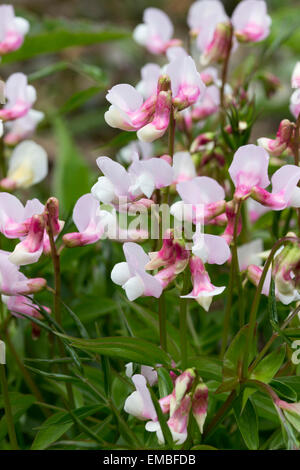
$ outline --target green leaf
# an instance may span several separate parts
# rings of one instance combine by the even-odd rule
[[[248,324],[242,328],[240,330],[234,338],[228,348],[224,356],[223,367],[223,377],[224,381],[228,380],[232,380],[234,378],[239,377],[244,351],[245,351],[246,339],[248,332]],[[256,346],[254,340],[252,344],[252,349],[249,355],[249,365],[252,360],[255,354]]]
[[[286,347],[282,346],[271,353],[260,361],[251,374],[250,379],[258,380],[265,383],[269,383],[276,374],[281,366],[284,360],[285,356],[285,348]]]
[[[172,392],[173,388],[173,384],[169,371],[164,368],[160,367],[159,367],[157,371],[158,375],[158,385],[160,398],[164,397],[168,395]]]
[[[64,105],[60,107],[59,112],[60,114],[64,114],[69,112],[81,106],[101,91],[103,90],[103,87],[91,87],[87,89],[83,90],[80,91],[74,94],[66,101]]]
[[[173,440],[171,432],[167,423],[166,417],[165,416],[162,411],[161,407],[157,398],[153,390],[149,387],[149,389],[153,403],[162,432],[164,438],[165,444],[166,444],[168,445],[168,449],[173,449]]]
[[[295,390],[290,386],[281,381],[281,377],[280,379],[272,380],[270,383],[271,386],[280,397],[291,401],[297,401],[297,394]]]
[[[60,335],[70,342],[73,347],[83,350],[114,357],[118,357],[124,360],[147,365],[163,364],[170,367],[171,363],[170,356],[156,345],[147,341],[134,337],[107,337],[87,340],[71,337],[64,335]]]
[[[218,449],[212,446],[206,445],[197,445],[193,447],[192,446],[191,451],[196,450],[218,450]]]
[[[41,34],[28,35],[25,39],[23,46],[18,50],[2,57],[2,62],[4,63],[13,62],[28,59],[37,55],[57,52],[68,47],[81,46],[86,46],[98,43],[122,39],[128,37],[129,33],[121,29],[102,29],[82,28],[75,30],[72,28],[67,29],[69,25],[65,23],[57,28],[50,31],[39,33]]]
[[[77,199],[84,194],[90,192],[91,173],[87,164],[77,149],[67,128],[63,120],[57,117],[54,121],[54,126],[57,143],[58,144],[53,178],[54,194],[59,200],[62,208],[62,213],[67,214],[73,207]]]
[[[34,72],[28,75],[28,81],[31,82],[41,79],[60,71],[65,70],[69,67],[69,66],[68,62],[64,61],[59,61],[41,68]]]
[[[193,356],[189,358],[188,367],[196,367],[197,371],[202,378],[210,380],[214,380],[221,381],[222,377],[222,361],[216,358],[205,356]]]
[[[33,450],[42,450],[46,448],[61,437],[64,433],[68,431],[74,423],[74,422],[70,413],[63,411],[59,411],[47,419],[40,428],[35,438],[31,448]],[[103,406],[101,405],[91,405],[89,406],[85,406],[73,411],[74,415],[79,419],[83,419],[96,413],[101,410],[102,410]]]
[[[12,411],[13,419],[15,423],[18,422],[22,415],[36,402],[36,398],[32,395],[27,395],[15,392],[10,392],[10,400]],[[4,439],[7,433],[7,423],[5,413],[0,420],[0,443]],[[4,407],[3,399],[3,395],[0,395],[0,408]]]
[[[253,450],[257,450],[259,446],[258,421],[256,411],[253,405],[249,399],[246,404],[242,409],[242,402],[241,398],[234,402],[233,408],[235,417],[240,431],[246,445],[248,449]]]

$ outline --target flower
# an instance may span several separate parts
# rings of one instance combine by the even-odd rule
[[[15,16],[13,6],[9,5],[1,5],[0,8],[0,56],[8,53],[20,48],[29,29],[29,24],[27,20],[23,18]]]
[[[173,156],[173,166],[174,183],[177,184],[180,182],[190,180],[196,177],[196,171],[194,163],[191,156],[189,152],[176,152]]]
[[[268,151],[271,156],[277,157],[281,155],[289,146],[290,142],[293,132],[294,126],[289,120],[285,119],[280,122],[279,128],[276,135],[276,139],[271,139],[262,137],[258,139],[258,145],[262,146],[266,150]]]
[[[230,257],[230,250],[227,243],[222,237],[214,235],[208,234],[204,234],[200,233],[199,226],[197,226],[196,231],[193,237],[194,246],[193,244],[192,248],[192,252],[196,257],[200,258],[203,263],[223,265]]]
[[[8,131],[4,138],[4,142],[8,145],[15,145],[22,140],[31,136],[35,130],[38,124],[42,121],[44,117],[44,113],[36,110],[30,109],[24,116],[14,120],[15,121],[9,121],[5,124]]]
[[[195,105],[191,111],[191,116],[193,121],[197,121],[202,120],[207,118],[218,111],[220,103],[220,92],[219,88],[215,85],[209,85],[206,89],[204,96],[202,100],[195,103]]]
[[[172,100],[174,105],[178,110],[182,110],[202,99],[204,96],[206,88],[196,67],[194,60],[189,56],[182,56],[184,57],[179,57],[172,61],[170,63],[166,68],[166,74],[171,78]]]
[[[20,187],[27,188],[42,181],[47,176],[48,170],[48,157],[44,148],[32,141],[26,140],[16,146],[12,153],[9,161],[7,177],[0,181],[0,185],[2,188],[12,190]]]
[[[26,295],[38,292],[43,289],[46,285],[46,280],[42,278],[36,278],[28,279],[24,274],[20,272],[18,267],[9,260],[10,253],[6,251],[0,250],[0,292],[6,296],[19,295]]]
[[[124,409],[127,413],[132,415],[139,419],[143,420],[147,420],[149,419],[153,420],[157,419],[157,415],[152,401],[150,393],[147,387],[146,380],[144,376],[140,374],[136,374],[131,377],[136,389],[126,400],[124,405]]]
[[[290,111],[296,119],[297,119],[300,113],[300,88],[294,91],[295,92],[291,95],[290,102]]]
[[[235,9],[232,16],[232,23],[234,27],[234,33],[237,39],[242,42],[258,42],[263,40],[270,34],[271,19],[267,12],[266,2],[262,0],[244,0],[238,4]]]
[[[295,66],[293,70],[292,76],[291,79],[291,87],[294,88],[300,88],[300,62],[298,61]]]
[[[254,185],[264,189],[270,183],[268,175],[269,154],[261,147],[251,144],[240,147],[234,155],[233,160],[229,168],[229,173],[236,188],[235,195],[236,198],[240,198],[249,196]]]
[[[142,247],[135,243],[127,242],[123,246],[126,262],[119,263],[115,265],[111,273],[111,278],[113,282],[119,285],[124,289],[129,300],[132,301],[141,296],[153,296],[159,298],[162,292],[162,287],[159,281],[145,271],[146,266],[150,260],[149,256],[145,253]]]
[[[92,187],[91,191],[93,195],[97,200],[106,204],[111,203],[115,204],[118,203],[118,198],[123,197],[132,202],[144,194],[149,198],[155,189],[165,187],[171,184],[173,180],[173,174],[171,166],[163,159],[152,158],[142,161],[134,161],[127,172],[123,166],[107,157],[98,157],[97,164],[104,176],[98,178],[97,183]]]
[[[223,212],[225,207],[225,193],[223,188],[214,179],[204,176],[196,177],[188,181],[183,181],[177,184],[177,191],[182,199],[182,201],[175,202],[171,207],[170,213],[179,220],[185,219],[195,222],[193,223],[200,222],[209,218],[213,218]]]
[[[208,387],[203,383],[201,383],[196,386],[194,393],[192,397],[192,412],[195,419],[198,425],[201,434],[203,433],[203,429],[205,421],[207,415],[208,401]]]
[[[140,159],[144,160],[153,157],[153,144],[137,140],[131,142],[126,146],[122,147],[118,153],[118,157],[119,161],[123,161],[125,163],[130,164],[134,161]]]
[[[133,32],[133,36],[136,42],[145,47],[153,54],[164,54],[168,48],[175,45],[180,45],[181,41],[177,39],[171,39],[173,34],[173,26],[169,18],[162,10],[155,8],[147,8],[144,12],[143,19],[144,23],[137,26]]]
[[[142,67],[141,72],[141,81],[137,84],[136,89],[145,99],[149,99],[152,95],[156,94],[157,89],[158,81],[162,73],[161,69],[158,64],[153,63],[149,63]]]
[[[158,378],[158,374],[154,368],[150,366],[142,365],[141,368],[141,375],[143,375],[149,384],[151,386],[152,386],[157,383]],[[130,378],[133,376],[133,364],[132,362],[125,365],[126,371],[126,376]]]
[[[43,215],[35,215],[31,217],[31,219],[27,236],[19,243],[16,246],[13,252],[9,256],[9,260],[14,264],[19,265],[25,265],[35,263],[40,257],[43,251],[44,232],[45,228],[45,223]]]
[[[192,291],[188,294],[180,297],[183,298],[190,298],[194,299],[207,311],[208,311],[212,301],[213,296],[221,294],[224,290],[226,286],[218,287],[214,286],[211,282],[208,274],[205,268],[203,261],[198,257],[194,256],[190,258],[190,267],[192,279],[193,287]]]
[[[7,101],[3,108],[0,111],[0,119],[7,121],[16,119],[22,117],[27,114],[36,100],[36,90],[32,85],[28,85],[27,77],[22,73],[13,73],[8,79],[5,84],[4,94]]]
[[[261,239],[256,239],[248,243],[242,245],[237,248],[238,259],[239,265],[239,271],[243,271],[247,269],[249,265],[253,265],[260,266],[262,263],[262,259],[260,255],[263,251],[263,243]]]

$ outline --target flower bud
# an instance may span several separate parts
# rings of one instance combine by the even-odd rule
[[[203,428],[205,420],[207,415],[208,399],[208,387],[203,383],[201,383],[196,386],[194,393],[192,397],[192,412],[195,419],[198,425],[201,435],[203,432]]]
[[[224,61],[228,54],[229,50],[231,46],[232,36],[232,27],[230,23],[219,23],[216,27],[213,38],[211,42],[204,53],[201,57],[201,61],[202,65],[206,65],[212,62],[220,62]]]
[[[45,207],[46,211],[46,221],[48,228],[50,225],[53,235],[54,236],[58,234],[62,228],[58,216],[59,218],[59,202],[57,198],[53,197],[52,197],[47,200]]]

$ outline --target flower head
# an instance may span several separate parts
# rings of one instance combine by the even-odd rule
[[[8,79],[5,84],[4,94],[7,101],[3,108],[0,111],[0,119],[7,121],[17,119],[22,117],[27,114],[36,100],[36,93],[35,89],[32,85],[28,85],[27,77],[22,73],[13,73]]]
[[[242,42],[258,42],[263,40],[269,35],[271,23],[271,19],[267,12],[267,6],[265,0],[244,0],[238,4],[233,13],[232,17],[232,21],[237,39]]]
[[[13,6],[9,5],[1,5],[0,8],[0,56],[11,52],[21,47],[24,40],[24,37],[27,33],[29,29],[29,24],[27,20],[23,18],[15,16]]]

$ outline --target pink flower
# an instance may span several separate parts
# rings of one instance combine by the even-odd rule
[[[155,8],[147,8],[144,12],[143,19],[144,23],[137,26],[134,31],[133,36],[136,42],[147,48],[152,54],[164,54],[168,48],[175,45],[180,45],[181,41],[177,39],[171,39],[173,34],[173,26],[169,18],[162,10]]]
[[[263,40],[269,35],[271,23],[271,19],[267,12],[266,2],[262,0],[244,0],[238,4],[233,13],[232,18],[232,23],[234,27],[235,35],[240,42],[258,42]]]
[[[137,132],[137,136],[140,141],[150,143],[160,138],[164,135],[167,130],[169,125],[170,113],[172,104],[170,91],[160,91],[157,96],[154,115],[152,120],[148,123],[140,128]]]
[[[118,198],[122,197],[126,198],[130,201],[134,201],[144,194],[149,198],[155,189],[165,187],[171,184],[173,180],[173,174],[171,166],[165,160],[156,158],[152,158],[142,161],[134,161],[127,172],[123,166],[107,157],[98,157],[97,163],[104,176],[98,178],[98,182],[93,186],[91,191],[94,197],[99,201],[105,203],[118,203]]]
[[[200,0],[195,2],[194,2],[190,8],[187,21],[192,33],[197,36],[197,45],[202,53],[206,53],[211,46],[216,28],[219,23],[223,23],[228,21],[228,17],[221,2],[217,0]]]
[[[144,376],[140,374],[132,375],[132,380],[136,388],[136,390],[126,399],[124,407],[125,412],[134,416],[139,419],[144,420],[149,420],[147,419],[155,420],[157,419],[157,415],[153,404],[149,390],[148,391],[146,380]]]
[[[111,277],[112,281],[124,289],[129,300],[133,301],[141,296],[153,296],[159,298],[162,292],[162,286],[154,277],[147,273],[145,269],[150,260],[149,256],[144,251],[137,243],[127,242],[123,246],[126,262],[119,263],[115,265],[111,273]]]
[[[31,217],[36,214],[43,214],[44,207],[38,199],[28,200],[24,207],[17,197],[5,192],[0,192],[0,232],[4,234],[8,238],[21,238],[26,236],[28,232],[31,221]]]
[[[74,207],[73,214],[73,220],[79,232],[64,234],[63,239],[65,244],[70,247],[87,245],[95,242],[101,239],[102,236],[108,231],[115,228],[116,220],[110,212],[104,210],[100,210],[99,202],[90,194],[86,194],[79,198]]]
[[[247,206],[248,210],[249,218],[252,223],[255,223],[260,217],[271,209],[266,206],[263,205],[253,199],[248,199],[247,202]]]
[[[149,99],[152,95],[156,94],[157,90],[158,81],[162,73],[161,69],[158,64],[153,63],[149,63],[142,67],[141,72],[141,81],[137,84],[136,89],[145,99]]]
[[[27,114],[36,100],[36,93],[35,89],[32,85],[28,85],[27,78],[23,73],[15,73],[10,76],[6,82],[4,91],[7,102],[1,110],[0,108],[0,119],[3,119],[4,121],[17,119],[22,117]]]
[[[176,152],[173,157],[173,165],[174,183],[176,184],[184,181],[188,181],[195,177],[196,177],[196,171],[194,163],[191,156],[189,152]]]
[[[296,119],[297,119],[300,113],[300,88],[294,91],[295,92],[291,95],[290,102],[290,111]]]
[[[0,250],[0,289],[1,293],[8,296],[17,295],[27,295],[33,293],[38,292],[44,288],[46,284],[46,280],[42,278],[36,278],[28,279],[24,274],[20,272],[18,267],[14,264],[9,261],[10,253],[6,251]]]
[[[175,60],[181,58],[181,59],[188,56],[188,54],[184,48],[180,46],[173,46],[169,48],[168,48],[166,52],[166,55],[168,59],[170,62]]]
[[[217,287],[212,284],[209,276],[201,259],[197,257],[192,257],[190,260],[190,266],[193,286],[193,290],[187,295],[181,296],[183,298],[190,298],[194,299],[208,312],[210,305],[212,301],[213,296],[221,294],[224,290],[226,286]]]
[[[153,367],[144,365],[142,365],[141,368],[141,375],[143,375],[151,387],[157,383],[158,377],[157,371]],[[133,364],[132,362],[125,365],[126,372],[125,370],[125,372],[127,377],[131,378],[133,375]]]
[[[253,198],[262,204],[272,208],[274,210],[281,210],[287,207],[300,207],[300,188],[297,186],[300,179],[300,168],[294,165],[284,165],[274,173],[271,179],[272,185],[272,193],[258,187],[253,187],[251,194]]]
[[[292,74],[291,81],[291,87],[294,88],[300,88],[300,62],[298,61],[295,66]]]
[[[171,79],[172,96],[173,104],[177,109],[182,110],[197,102],[198,101],[203,99],[206,88],[197,69],[194,60],[189,56],[184,57],[180,57],[170,62],[170,63],[166,68],[166,73]]]
[[[203,176],[199,177],[196,177],[188,181],[184,181],[177,184],[177,190],[182,200],[173,204],[170,211],[173,216],[180,220],[189,220],[195,223],[204,220],[215,217],[224,211],[225,205],[225,193],[223,188],[212,178]]]
[[[238,256],[239,268],[241,272],[247,269],[249,265],[253,265],[260,266],[262,263],[262,259],[260,255],[263,251],[263,243],[261,239],[256,239],[248,243],[239,246],[237,250]]]
[[[136,160],[143,160],[148,159],[154,156],[153,149],[153,144],[137,140],[131,142],[126,146],[121,148],[118,154],[118,160],[123,162],[127,164],[130,164]]]
[[[220,102],[220,92],[219,88],[215,85],[209,85],[206,89],[202,102],[196,102],[191,112],[192,120],[197,121],[202,120],[207,118],[218,111]]]
[[[10,254],[9,259],[12,263],[18,265],[18,266],[23,265],[31,264],[37,261],[40,257],[43,251],[43,247],[45,224],[44,217],[41,215],[35,215],[31,217],[31,219],[27,236],[19,243],[16,246],[13,252]]]
[[[214,235],[200,233],[199,229],[198,231],[199,225],[194,236],[193,235],[193,240],[194,244],[192,248],[192,252],[196,257],[200,258],[203,263],[223,265],[230,257],[230,250],[227,243],[222,237]]]
[[[15,145],[21,141],[31,136],[35,130],[37,126],[42,120],[44,117],[44,113],[36,110],[30,109],[27,114],[11,122],[7,122],[6,126],[9,132],[5,135],[4,140],[7,145]]]
[[[236,188],[235,197],[240,198],[249,196],[254,185],[264,189],[270,183],[268,175],[269,154],[261,147],[250,144],[240,147],[234,155],[233,160],[229,168],[229,173]]]
[[[6,54],[15,50],[19,48],[23,44],[24,37],[27,33],[29,29],[29,24],[27,20],[23,18],[15,16],[13,6],[9,5],[1,5],[0,8],[0,56]]]
[[[279,128],[276,135],[276,139],[262,138],[258,139],[258,145],[262,146],[266,150],[268,151],[270,155],[277,157],[281,155],[289,146],[290,142],[293,132],[294,126],[289,120],[285,119],[280,122]]]

